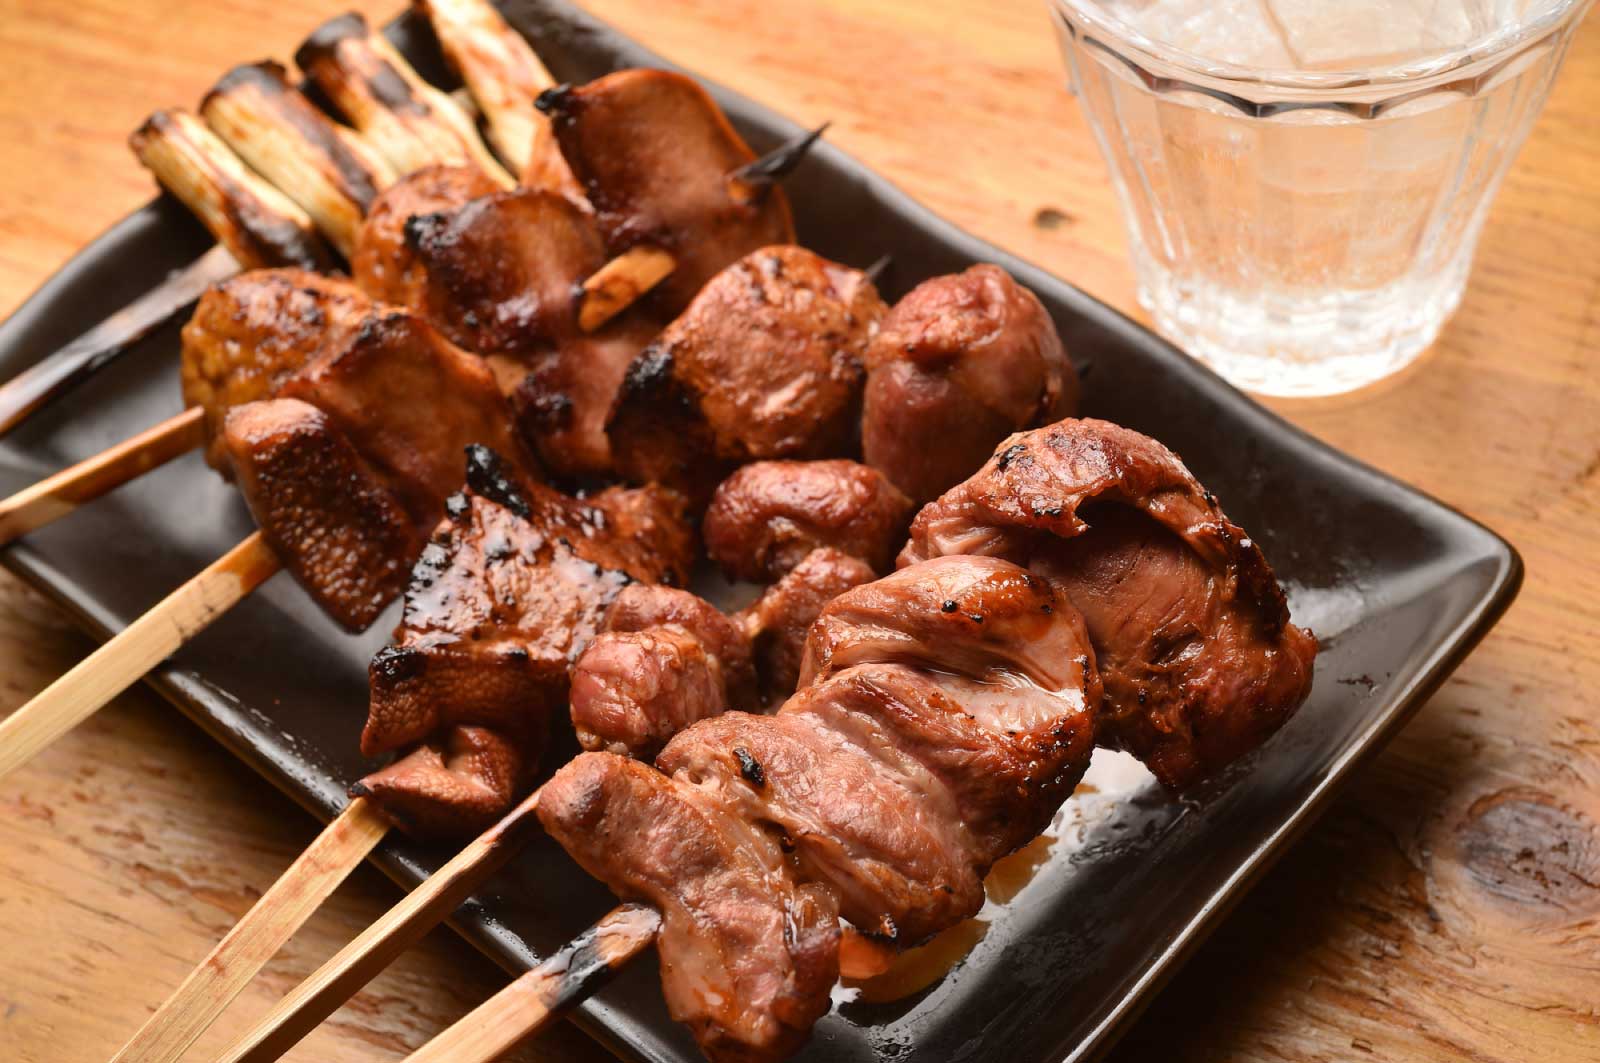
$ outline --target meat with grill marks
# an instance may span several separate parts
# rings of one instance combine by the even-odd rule
[[[766,583],[781,578],[815,549],[827,546],[861,559],[877,572],[887,572],[904,540],[912,509],[910,500],[878,471],[853,461],[838,459],[807,462],[789,461],[755,462],[740,468],[718,487],[704,518],[702,532],[707,554],[732,579]]]
[[[885,308],[868,278],[859,271],[830,262],[800,247],[786,246],[760,249],[714,276],[689,307],[631,364],[606,427],[618,468],[632,480],[669,484],[702,501],[732,468],[758,459],[840,457],[851,450],[863,376],[863,357]]]
[[[501,187],[477,167],[453,166],[432,166],[417,170],[390,185],[374,200],[358,233],[350,268],[354,282],[374,300],[419,310],[425,309],[427,277],[416,250],[408,238],[407,227],[412,218],[454,209],[476,198],[498,192]]]
[[[572,477],[607,476],[614,467],[604,423],[628,366],[660,329],[660,324],[638,310],[624,314],[594,333],[585,333],[577,323],[579,285],[606,263],[606,249],[592,218],[566,198],[547,192],[522,189],[475,199],[452,210],[413,218],[407,232],[423,277],[412,303],[457,343],[488,358],[517,412],[520,424],[548,467]]]
[[[738,179],[737,170],[756,159],[709,95],[693,79],[665,70],[633,69],[614,73],[576,88],[565,86],[545,92],[538,104],[550,115],[563,156],[592,206],[612,257],[635,246],[652,246],[673,254],[677,268],[651,294],[650,300],[658,315],[668,319],[680,313],[717,272],[761,247],[794,243],[795,235],[784,191],[774,186],[755,187]]]
[[[1291,716],[1310,694],[1317,643],[1313,635],[1291,623],[1285,597],[1258,543],[1226,516],[1215,499],[1167,448],[1146,436],[1101,420],[1071,420],[1008,438],[978,473],[920,511],[900,562],[908,565],[941,555],[976,554],[1007,558],[1050,580],[1085,617],[1105,684],[1100,741],[1126,749],[1145,762],[1164,785],[1176,791],[1195,784],[1259,746]]]
[[[472,447],[467,470],[467,489],[449,499],[446,513],[417,564],[405,596],[403,617],[391,645],[377,653],[370,667],[371,701],[361,749],[368,755],[399,749],[455,725],[486,726],[518,743],[545,732],[550,716],[566,702],[569,666],[598,631],[606,609],[630,582],[683,581],[690,560],[679,498],[650,486],[637,495],[610,494],[601,505],[577,501],[539,484],[524,482],[488,448]]]
[[[363,458],[323,412],[303,401],[279,399],[247,403],[229,411],[220,443],[247,505],[274,553],[323,610],[348,630],[365,630],[405,585],[411,564],[425,539],[387,478]]]
[[[367,315],[350,340],[281,382],[279,396],[302,399],[321,409],[362,455],[390,479],[425,535],[442,517],[445,501],[463,481],[466,447],[483,444],[506,456],[526,479],[537,467],[513,427],[511,413],[482,360],[454,346],[415,313],[381,308]]]
[[[862,440],[863,458],[921,505],[974,473],[1008,434],[1069,416],[1077,410],[1078,380],[1053,323],[1038,299],[997,266],[982,264],[960,273],[931,279],[912,290],[888,314],[867,354],[868,374],[863,403]]]
[[[713,1060],[776,1061],[795,1051],[826,1006],[838,969],[838,913],[858,928],[907,946],[974,913],[982,902],[982,879],[989,866],[1049,819],[1089,763],[1099,685],[1082,620],[1046,581],[1007,561],[949,557],[909,568],[832,600],[813,630],[804,686],[774,717],[732,712],[695,723],[670,741],[657,759],[658,774],[613,753],[586,753],[557,772],[541,793],[539,815],[546,828],[583,866],[621,895],[654,903],[664,915],[658,944],[668,1005]],[[785,935],[775,928],[786,922],[804,931]]]
[[[206,461],[225,476],[233,475],[225,454],[223,427],[228,410],[241,404],[272,397],[284,379],[347,341],[372,312],[371,300],[348,282],[298,269],[282,268],[247,271],[211,287],[202,296],[191,319],[182,330],[181,382],[184,405],[204,407],[207,438]]]
[[[504,815],[536,769],[542,749],[542,734],[521,735],[518,742],[485,727],[456,726],[445,729],[441,736],[423,742],[386,767],[366,776],[351,788],[351,795],[365,797],[377,804],[384,816],[415,839],[430,840],[470,837],[485,830]]]

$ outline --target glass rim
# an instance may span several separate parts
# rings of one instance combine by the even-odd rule
[[[1398,63],[1362,68],[1314,71],[1254,66],[1213,60],[1156,40],[1105,10],[1097,0],[1046,0],[1063,19],[1089,29],[1105,38],[1096,43],[1109,50],[1130,49],[1153,61],[1199,77],[1238,86],[1316,94],[1412,86],[1419,81],[1435,79],[1513,51],[1558,31],[1573,15],[1584,11],[1593,0],[1561,0],[1537,17],[1511,24],[1459,46]]]

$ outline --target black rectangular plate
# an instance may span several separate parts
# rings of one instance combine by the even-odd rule
[[[1167,803],[1147,776],[1112,757],[1099,758],[1090,778],[1098,789],[1072,800],[1053,830],[1046,861],[1011,903],[984,911],[985,934],[964,962],[935,985],[896,1003],[843,1002],[820,1024],[805,1061],[1081,1060],[1099,1054],[1221,913],[1312,819],[1358,763],[1382,745],[1496,621],[1519,589],[1522,563],[1508,542],[1443,505],[1320,444],[1260,407],[1165,342],[1077,289],[941,221],[854,160],[823,143],[788,182],[804,244],[857,267],[891,254],[885,297],[897,297],[919,280],[986,260],[1006,267],[1044,300],[1078,363],[1089,363],[1084,411],[1152,434],[1172,447],[1262,544],[1290,591],[1294,616],[1325,639],[1314,691],[1301,713],[1249,762],[1185,802]],[[194,640],[151,678],[158,689],[235,754],[324,820],[343,807],[345,786],[372,768],[355,752],[366,705],[365,663],[393,625],[388,617],[363,637],[344,636],[282,575]],[[190,454],[5,551],[3,563],[70,610],[99,636],[121,628],[252,530],[237,495]],[[175,203],[162,198],[123,221],[80,253],[0,328],[0,378],[8,378],[205,250],[207,236]],[[0,443],[0,492],[8,493],[178,412],[177,325],[170,326]],[[613,902],[551,843],[539,841],[457,915],[457,928],[508,970],[520,971],[582,929]],[[671,65],[610,28],[560,0],[515,0],[505,9],[559,78],[580,82],[621,67]],[[698,1059],[690,1038],[665,1015],[652,960],[642,960],[583,1008],[578,1021],[625,1058],[656,1061]],[[738,95],[711,87],[757,151],[796,134],[798,127]],[[413,884],[448,854],[389,841],[376,858],[401,884]],[[426,74],[447,82],[427,30],[403,16],[389,32]]]

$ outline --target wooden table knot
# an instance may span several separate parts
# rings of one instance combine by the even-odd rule
[[[1494,899],[1513,905],[1536,909],[1557,909],[1569,916],[1600,912],[1600,831],[1585,812],[1540,789],[1512,786],[1475,799],[1455,828],[1455,857],[1469,873],[1469,879]]]

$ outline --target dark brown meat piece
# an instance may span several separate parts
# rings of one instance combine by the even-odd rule
[[[1098,420],[1069,420],[1009,438],[980,472],[924,509],[916,519],[901,564],[947,554],[982,554],[1015,560],[1056,583],[1086,618],[1106,690],[1099,738],[1138,755],[1171,790],[1186,788],[1262,744],[1303,703],[1311,688],[1316,639],[1291,623],[1284,595],[1257,543],[1225,516],[1215,500],[1164,446],[1135,432]]]
[[[456,348],[423,320],[410,312],[390,309],[373,312],[349,342],[282,382],[281,396],[300,399],[319,407],[365,458],[388,476],[425,534],[441,519],[444,501],[462,484],[467,446],[486,445],[510,460],[522,478],[530,478],[537,467],[513,431],[511,414],[483,360]]]
[[[801,248],[789,246],[760,249],[716,275],[693,302],[630,367],[607,427],[618,469],[635,481],[667,483],[703,500],[731,467],[760,459],[831,457],[850,450],[863,376],[863,356],[885,307],[863,273],[832,263]]]
[[[449,210],[417,216],[407,223],[406,234],[421,266],[423,296],[418,308],[455,343],[483,355],[500,353],[528,359],[558,342],[578,334],[574,288],[606,262],[606,248],[592,220],[567,198],[545,191],[521,189],[480,197]]]
[[[605,631],[591,642],[573,668],[570,698],[572,720],[580,742],[588,750],[603,749],[644,759],[651,758],[670,737],[694,721],[755,703],[753,671],[747,635],[732,618],[693,594],[671,588],[638,584],[623,590],[606,614]]]
[[[890,311],[867,354],[868,376],[863,403],[862,438],[864,458],[920,504],[927,502],[977,471],[1000,441],[1013,432],[1070,416],[1076,411],[1079,383],[1050,317],[1035,296],[998,267],[985,264],[920,284]]]
[[[595,333],[574,335],[561,341],[554,351],[534,360],[532,372],[524,372],[509,395],[521,426],[548,467],[569,477],[611,477],[617,472],[606,423],[631,364],[660,332],[659,325],[637,310],[619,317]]]
[[[779,703],[795,691],[801,673],[802,659],[808,632],[828,602],[845,591],[873,580],[876,575],[865,562],[828,547],[813,551],[779,581],[766,589],[758,600],[740,614],[752,646],[763,699],[770,704]]]
[[[239,405],[228,413],[221,441],[241,492],[266,541],[293,576],[331,617],[350,630],[366,629],[404,587],[412,559],[421,548],[423,539],[385,477],[371,467],[318,409],[296,400],[272,400]]]
[[[414,247],[406,236],[409,219],[456,208],[474,199],[500,191],[500,187],[477,167],[433,166],[412,172],[383,191],[375,200],[359,232],[351,264],[353,279],[374,300],[423,311],[426,305],[427,278]]]
[[[232,476],[224,454],[223,423],[231,407],[273,397],[277,386],[288,376],[344,343],[366,318],[372,303],[348,282],[293,268],[251,270],[215,285],[202,296],[191,319],[182,330],[181,380],[184,405],[204,407],[208,442],[205,460],[225,476]]]
[[[704,518],[702,533],[708,555],[730,578],[754,582],[771,582],[784,576],[817,547],[830,547],[863,560],[877,572],[887,571],[904,540],[912,509],[910,500],[877,470],[852,461],[839,459],[808,462],[782,461],[757,462],[742,467],[718,487]]]
[[[351,788],[352,796],[365,796],[377,804],[385,816],[412,838],[423,840],[470,838],[482,832],[504,815],[536,766],[539,746],[522,747],[482,727],[451,727],[440,739],[422,744],[387,767],[366,776]]]
[[[585,496],[582,501],[598,517],[600,534],[623,550],[651,560],[648,568],[656,575],[646,582],[673,585],[686,584],[697,548],[685,498],[675,491],[653,484],[635,488],[613,486]]]
[[[611,256],[644,244],[673,253],[677,268],[652,292],[652,301],[663,317],[675,317],[716,273],[759,247],[794,243],[795,234],[783,190],[769,187],[754,195],[731,176],[755,157],[708,94],[687,76],[663,70],[631,69],[605,76],[580,87],[551,90],[539,102],[551,117],[563,155],[595,210]]]
[[[541,791],[537,812],[546,830],[589,872],[625,898],[649,902],[661,912],[662,927],[657,940],[667,1004],[674,1019],[689,1025],[705,1054],[724,1063],[759,1063],[787,1058],[806,1040],[812,1024],[828,1010],[830,991],[838,976],[838,910],[829,890],[797,883],[777,839],[724,808],[717,799],[634,761],[608,753],[584,753],[557,772]]]
[[[369,670],[371,701],[361,749],[370,756],[417,742],[451,724],[489,726],[515,742],[543,733],[551,715],[565,705],[570,665],[598,630],[608,604],[633,580],[656,582],[688,565],[688,557],[660,555],[655,542],[608,533],[609,514],[537,484],[523,483],[486,448],[473,447],[468,461],[466,491],[449,499],[447,513],[418,562],[406,592],[403,618],[391,645],[375,655]],[[683,542],[682,534],[659,541]]]

